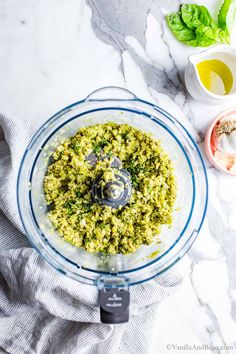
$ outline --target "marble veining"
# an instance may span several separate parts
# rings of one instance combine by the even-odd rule
[[[172,353],[167,344],[192,345],[234,346],[234,349],[222,350],[188,350],[187,353],[236,353],[236,178],[225,175],[214,169],[206,159],[203,149],[203,141],[207,126],[218,113],[233,104],[228,103],[221,106],[208,106],[195,101],[187,94],[183,80],[183,73],[189,56],[200,49],[188,47],[176,41],[168,29],[164,18],[167,13],[177,10],[181,1],[175,0],[89,0],[85,1],[69,0],[41,0],[34,4],[29,0],[24,0],[20,4],[13,0],[0,0],[0,108],[16,115],[22,116],[36,126],[62,107],[84,97],[96,88],[107,85],[118,85],[126,87],[140,97],[156,103],[178,118],[189,130],[196,139],[206,161],[210,187],[209,204],[206,221],[192,249],[179,263],[178,267],[184,277],[183,285],[179,291],[160,306],[158,318],[151,330],[155,333],[152,353]],[[207,6],[214,15],[220,6],[221,1],[195,1]],[[232,45],[236,46],[236,32],[232,37]]]

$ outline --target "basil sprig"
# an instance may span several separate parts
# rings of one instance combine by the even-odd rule
[[[166,16],[166,19],[169,27],[178,40],[188,45],[195,47],[199,46],[204,47],[219,43],[230,44],[230,33],[232,29],[236,12],[236,0],[224,0],[218,15],[218,23],[212,18],[207,8],[204,6],[193,4],[182,4],[179,12],[172,13]]]

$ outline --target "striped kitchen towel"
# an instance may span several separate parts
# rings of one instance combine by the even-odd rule
[[[153,323],[158,320],[156,315],[159,303],[172,293],[181,281],[178,275],[171,270],[154,280],[131,288],[131,314],[129,323],[113,325],[100,323],[99,317],[98,294],[96,287],[82,284],[61,274],[44,261],[42,257],[29,245],[19,218],[16,200],[16,180],[21,158],[33,132],[32,127],[22,120],[18,120],[5,114],[0,114],[0,348],[9,353],[16,354],[70,354],[104,354],[108,353],[115,354],[151,353],[150,347]]]

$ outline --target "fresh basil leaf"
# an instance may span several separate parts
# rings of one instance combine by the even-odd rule
[[[217,25],[213,19],[212,18],[208,10],[205,6],[201,6],[193,4],[185,4],[181,6],[181,13],[182,19],[188,28],[192,29],[196,29],[200,26],[202,25],[216,29],[217,29]]]
[[[191,29],[189,29],[183,21],[181,16],[179,12],[175,12],[177,13],[173,13],[166,16],[167,23],[169,27],[175,36],[179,41],[184,42],[188,44],[188,42],[193,44],[189,44],[195,46],[196,37],[195,32]]]
[[[234,24],[236,16],[236,1],[234,0],[224,0],[218,15],[218,21],[219,27],[221,27],[228,35],[228,37],[230,33]]]
[[[203,47],[207,47],[215,43],[216,42],[215,37],[215,30],[212,29],[212,28],[202,25],[197,28],[195,33],[196,33],[197,46]]]
[[[220,28],[216,29],[202,25],[197,28],[195,33],[196,33],[197,46],[206,47],[207,47],[216,43],[228,43],[228,37],[226,33],[221,29]]]
[[[218,23],[221,28],[227,31],[228,31],[227,26],[227,21],[226,23],[227,18],[227,14],[228,14],[231,3],[231,0],[224,0],[224,1],[219,12],[218,17]]]
[[[230,37],[228,32],[223,30],[222,28],[218,28],[217,33],[217,42],[225,44],[230,44]]]

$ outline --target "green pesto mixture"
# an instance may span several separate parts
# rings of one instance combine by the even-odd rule
[[[160,233],[162,224],[171,225],[173,209],[176,196],[176,186],[172,163],[168,156],[161,146],[159,141],[155,140],[148,134],[126,124],[106,123],[108,124],[99,124],[79,129],[76,135],[68,139],[57,148],[53,155],[53,161],[49,166],[45,177],[44,186],[46,200],[50,210],[48,214],[54,226],[64,240],[76,246],[81,247],[92,253],[101,252],[108,254],[115,254],[120,253],[127,254],[135,251],[142,245],[149,245],[155,240],[155,236]],[[127,169],[131,176],[132,190],[131,200],[125,206],[117,209],[96,203],[93,199],[91,192],[92,183],[97,175],[103,173],[108,181],[112,179],[114,169],[110,166],[115,155],[122,163],[122,168]],[[85,159],[93,151],[99,158],[94,167]]]

